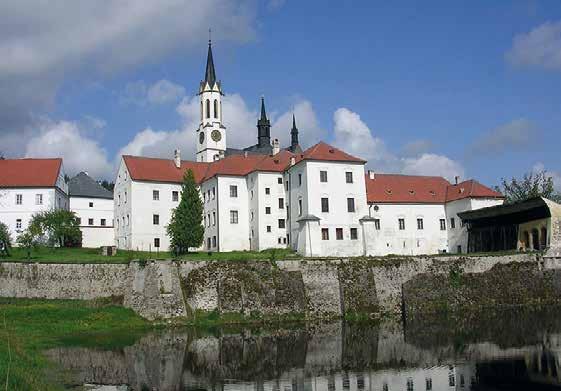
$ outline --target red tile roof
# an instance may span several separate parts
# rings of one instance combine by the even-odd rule
[[[474,180],[470,180],[462,182],[456,185],[451,185],[447,180],[442,177],[430,176],[417,176],[386,174],[375,174],[374,179],[370,179],[369,174],[366,174],[366,181],[367,199],[369,203],[444,203],[466,198],[504,198],[501,194],[485,186]]]
[[[62,158],[44,159],[8,159],[0,160],[0,187],[52,187],[56,186],[56,182],[61,168],[62,162]]]
[[[456,185],[452,185],[448,186],[447,190],[446,201],[449,202],[461,199],[468,198],[492,198],[503,199],[504,197],[502,194],[485,186],[474,180],[467,180]]]
[[[297,162],[303,160],[315,160],[326,161],[345,162],[349,162],[366,163],[366,161],[346,153],[341,150],[323,142],[320,142],[304,151],[302,154],[296,155]]]
[[[368,172],[366,175],[366,183],[367,199],[369,203],[444,203],[446,196],[446,190],[449,183],[445,178],[433,176],[417,176],[386,174],[375,174],[374,179],[370,179]]]
[[[196,181],[200,183],[210,164],[208,163],[185,161],[181,161],[181,169],[176,167],[172,159],[164,159],[141,157],[124,155],[123,158],[130,175],[133,180],[179,183],[183,181],[184,172],[189,168],[193,171]]]

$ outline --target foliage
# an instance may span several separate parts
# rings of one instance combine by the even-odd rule
[[[561,202],[561,194],[555,192],[552,178],[544,171],[527,173],[520,179],[512,177],[511,180],[501,179],[501,186],[495,188],[505,196],[505,203],[508,204],[524,201],[531,198],[538,197],[544,197],[557,202]]]
[[[180,203],[173,211],[170,223],[167,228],[167,232],[170,237],[171,247],[176,255],[188,253],[189,248],[197,248],[203,243],[204,233],[204,228],[202,224],[203,205],[198,191],[193,172],[189,168],[184,175]]]
[[[81,239],[81,232],[79,226],[78,219],[74,212],[66,210],[60,209],[40,212],[34,215],[30,221],[28,229],[33,237],[44,237],[49,245],[62,247],[79,242]]]
[[[4,255],[8,256],[10,255],[11,241],[11,236],[8,228],[6,224],[0,222],[0,255]]]
[[[114,191],[114,186],[116,185],[112,182],[106,181],[108,180],[104,180],[101,182],[101,186],[108,190],[112,192]]]

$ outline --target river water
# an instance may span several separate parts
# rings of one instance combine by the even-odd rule
[[[134,336],[74,336],[64,343],[67,347],[48,350],[46,355],[64,369],[66,387],[102,390],[197,390],[290,391],[347,391],[504,390],[548,390],[561,388],[561,312],[557,309],[527,311],[515,310],[418,317],[406,320],[362,323],[332,322],[260,327],[220,328],[207,330],[191,328],[171,329]]]

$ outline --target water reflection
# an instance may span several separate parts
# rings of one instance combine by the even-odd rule
[[[352,324],[340,322],[328,324],[311,324],[285,329],[263,329],[219,330],[211,333],[193,329],[172,330],[144,335],[133,345],[116,349],[75,347],[49,350],[46,355],[72,373],[72,387],[87,384],[93,389],[105,384],[106,389],[134,390],[293,391],[379,391],[540,389],[558,388],[561,383],[559,368],[561,353],[561,321],[557,309],[530,313],[518,311],[451,317],[408,319],[406,323]]]

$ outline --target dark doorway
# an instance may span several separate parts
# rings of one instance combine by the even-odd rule
[[[532,239],[533,249],[535,250],[539,250],[540,246],[539,237],[539,232],[537,229],[533,229],[532,232]]]

